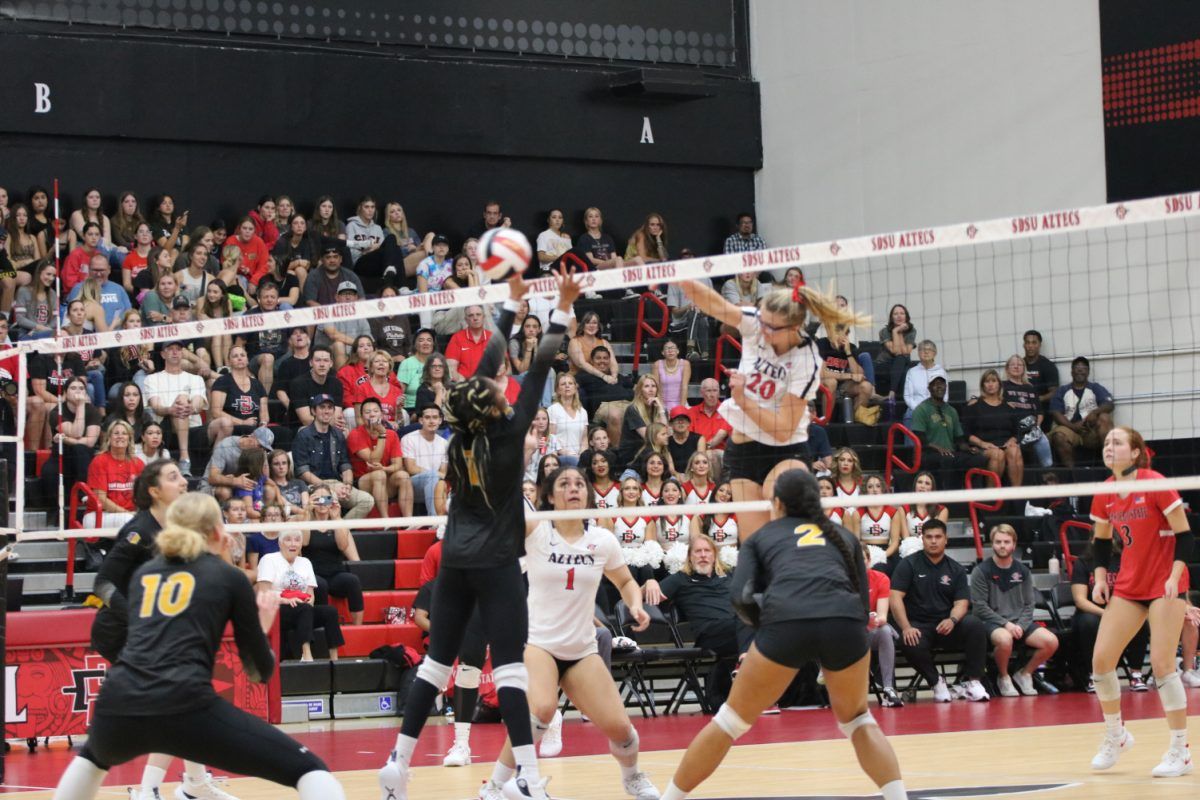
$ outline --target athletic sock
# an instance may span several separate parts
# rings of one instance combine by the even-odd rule
[[[628,735],[624,743],[610,742],[610,751],[620,766],[623,779],[629,780],[639,771],[637,766],[639,738],[635,729],[631,725]]]
[[[471,723],[465,723],[455,722],[454,727],[455,733],[454,744],[459,744],[468,745],[471,728]]]
[[[202,783],[206,781],[208,774],[205,765],[198,763],[184,760],[184,775],[193,783]]]
[[[107,772],[102,770],[86,758],[80,757],[75,757],[64,772],[53,796],[54,800],[65,800],[82,797],[93,798],[97,796]]]
[[[662,793],[661,800],[686,800],[688,793],[678,789],[672,780],[668,784],[666,788]]]
[[[536,753],[534,745],[530,745],[516,746],[512,748],[514,759],[523,777],[530,782],[535,782],[540,780],[540,775]]]
[[[398,762],[404,767],[407,768],[410,762],[417,743],[417,739],[403,734],[398,734],[396,741],[394,753]]]
[[[512,778],[515,773],[515,767],[510,767],[497,760],[494,765],[491,777],[492,782],[498,786],[503,786],[508,780]]]
[[[1186,749],[1188,745],[1187,738],[1187,729],[1177,730],[1172,729],[1170,732],[1170,747],[1174,749]]]
[[[1118,739],[1123,735],[1124,731],[1121,712],[1113,714],[1103,714],[1106,727],[1106,734],[1113,739]]]
[[[158,767],[152,766],[148,763],[144,768],[141,781],[141,787],[143,791],[147,791],[161,787],[166,775],[166,770]]]
[[[882,800],[907,800],[908,796],[903,781],[898,779],[888,783],[880,788]]]
[[[345,800],[345,794],[340,784],[334,776],[328,771],[313,771],[307,773],[300,778],[296,786],[300,800]]]

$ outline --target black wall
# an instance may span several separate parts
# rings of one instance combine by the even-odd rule
[[[22,34],[0,28],[0,73],[9,77],[0,88],[0,182],[17,200],[29,185],[60,178],[68,211],[90,185],[100,186],[111,205],[119,191],[130,189],[145,197],[166,190],[192,212],[192,225],[246,212],[261,193],[288,193],[305,209],[314,196],[330,193],[339,199],[343,218],[353,212],[354,198],[365,192],[403,202],[415,227],[458,235],[479,216],[485,199],[498,198],[519,227],[536,234],[549,207],[564,207],[573,233],[586,206],[600,206],[610,229],[621,242],[651,209],[666,215],[673,250],[685,243],[700,251],[717,249],[736,211],[753,207],[753,172],[762,164],[758,89],[754,82],[690,75],[697,97],[617,97],[608,85],[624,67],[473,62],[245,45],[167,42],[160,39]],[[38,114],[35,85],[50,86],[50,111]],[[641,142],[646,118],[653,132],[654,144]]]
[[[1100,16],[1104,80],[1105,130],[1108,198],[1111,202],[1200,189],[1200,158],[1196,144],[1200,139],[1200,46],[1200,4],[1170,0],[1147,0],[1135,3],[1124,0],[1100,0]]]

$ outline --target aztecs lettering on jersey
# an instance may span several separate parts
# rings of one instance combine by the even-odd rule
[[[547,562],[555,564],[573,566],[583,565],[590,566],[594,566],[596,562],[595,554],[564,554],[552,552],[547,554]]]

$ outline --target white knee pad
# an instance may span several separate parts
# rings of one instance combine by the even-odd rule
[[[417,678],[425,681],[437,688],[439,692],[445,691],[452,673],[452,666],[436,662],[427,656],[419,665],[417,671]]]
[[[1181,710],[1187,708],[1187,698],[1185,690],[1182,684],[1179,671],[1175,670],[1161,679],[1157,679],[1157,689],[1163,709],[1167,712]]]
[[[1115,701],[1120,699],[1120,687],[1118,678],[1115,670],[1100,674],[1094,674],[1092,678],[1097,699],[1103,702]]]
[[[493,680],[497,691],[506,688],[518,689],[523,692],[527,691],[528,683],[528,672],[523,662],[515,662],[493,668]]]
[[[735,741],[743,735],[751,728],[752,724],[743,720],[726,702],[719,708],[712,721]]]
[[[623,743],[619,743],[614,741],[609,741],[610,751],[614,756],[620,757],[636,755],[639,750],[640,738],[636,728],[630,725],[630,735],[627,741]]]
[[[478,689],[481,679],[481,670],[477,667],[466,665],[460,663],[458,667],[455,679],[456,686],[466,689]]]
[[[854,732],[863,726],[872,725],[877,726],[877,722],[869,710],[849,721],[845,723],[838,723],[838,727],[846,738],[852,739]]]

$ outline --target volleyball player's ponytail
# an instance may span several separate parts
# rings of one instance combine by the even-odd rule
[[[155,539],[155,543],[160,553],[169,560],[189,562],[195,560],[207,550],[207,543],[201,534],[193,530],[177,525],[171,525],[159,532]]]
[[[800,518],[820,528],[826,541],[837,549],[842,558],[855,593],[862,591],[859,581],[859,566],[862,556],[842,537],[841,529],[828,518],[822,509],[818,483],[814,476],[805,469],[790,469],[781,474],[775,482],[774,495],[783,505],[787,516]]]
[[[827,332],[831,335],[843,326],[847,328],[870,325],[871,319],[869,315],[859,313],[848,307],[839,307],[836,294],[823,292],[818,288],[806,284],[802,275],[794,287],[775,289],[763,298],[761,308],[784,317],[790,325],[802,326],[810,312],[823,324]]]
[[[476,375],[451,387],[446,398],[446,419],[453,433],[448,446],[448,459],[447,478],[451,489],[457,493],[465,493],[477,488],[488,508],[492,507],[487,487],[491,456],[486,429],[495,405],[494,385]],[[472,437],[469,464],[464,437]]]

